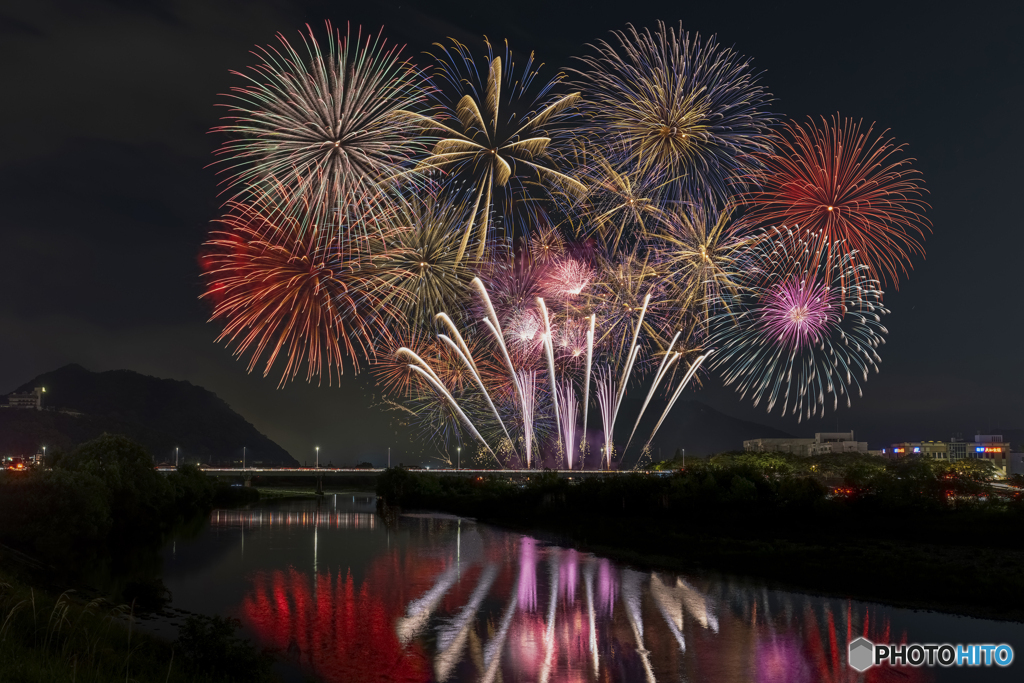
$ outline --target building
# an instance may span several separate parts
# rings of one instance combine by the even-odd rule
[[[973,444],[954,437],[950,442],[932,441],[893,443],[889,449],[883,449],[883,456],[891,458],[899,458],[909,456],[916,456],[953,462],[969,458],[983,458],[992,462],[994,466],[1004,474],[1009,474],[1010,454],[1010,444],[1004,441],[1001,435],[979,435],[975,436]]]
[[[977,434],[975,438],[973,446],[973,457],[986,459],[990,461],[1004,474],[1008,473],[1010,449],[1010,444],[1004,441],[1002,435],[985,435]],[[969,450],[972,445],[968,445]]]
[[[810,446],[814,443],[814,439],[784,438],[763,438],[761,439],[745,440],[743,443],[745,452],[779,452],[805,456],[810,454]]]
[[[857,442],[854,436],[854,431],[843,433],[839,432],[831,433],[816,433],[814,441],[810,448],[810,455],[816,455],[831,453],[868,453],[868,442]]]
[[[856,442],[853,431],[842,433],[816,433],[814,438],[768,438],[745,440],[743,443],[745,452],[779,452],[805,456],[818,455],[830,453],[868,453],[868,442]]]
[[[888,449],[883,449],[883,454],[894,458],[898,458],[908,456],[914,456],[927,457],[932,459],[945,460],[950,460],[950,451],[948,443],[939,441],[923,441],[921,442],[905,442],[895,443]]]
[[[947,450],[948,458],[951,462],[964,459],[968,457],[968,444],[961,439],[954,437],[947,445]]]
[[[45,391],[45,387],[36,387],[32,392],[22,393],[12,393],[7,396],[8,407],[26,409],[31,409],[42,410],[42,398]]]
[[[1008,460],[1009,464],[1008,475],[1012,475],[1017,474],[1024,475],[1024,453],[1014,453],[1010,452]]]
[[[949,451],[947,442],[935,441],[922,441],[920,444],[920,453],[922,457],[926,457],[938,460],[949,460]]]

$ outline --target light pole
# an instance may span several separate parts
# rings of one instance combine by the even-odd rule
[[[178,457],[179,447],[175,447],[175,468],[177,469],[178,465],[179,467],[178,461]]]
[[[42,448],[43,458],[43,462],[39,464],[45,465],[46,461],[46,448],[45,444]]]
[[[461,446],[457,446],[457,470],[461,469]]]
[[[246,447],[243,446],[243,465],[242,469],[244,470],[246,467]]]
[[[318,470],[319,466],[319,446],[315,446],[316,452],[316,464],[315,466]]]

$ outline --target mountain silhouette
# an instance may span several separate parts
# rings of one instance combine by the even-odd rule
[[[743,450],[743,440],[762,438],[786,438],[794,435],[767,426],[731,417],[695,400],[679,400],[654,440],[652,449],[662,448],[663,459],[671,458],[677,448],[684,448],[687,456],[704,456],[721,452]],[[657,450],[652,455],[657,462]]]
[[[43,410],[0,408],[0,454],[29,455],[44,445],[50,450],[58,448],[66,451],[105,432],[125,435],[146,447],[157,462],[173,462],[176,446],[182,461],[224,465],[241,458],[244,445],[249,464],[297,465],[290,454],[257,429],[212,392],[188,382],[151,377],[127,369],[95,373],[75,363],[41,375],[17,388],[16,393],[30,392],[36,387],[45,387]]]

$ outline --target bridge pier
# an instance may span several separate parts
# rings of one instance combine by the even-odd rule
[[[243,477],[244,485],[244,487],[251,487],[252,478],[251,474]]]
[[[315,494],[318,496],[324,496],[323,481],[323,476],[319,474],[316,478],[316,489]]]

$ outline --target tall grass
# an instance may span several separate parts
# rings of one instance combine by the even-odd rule
[[[214,672],[198,671],[187,666],[189,652],[176,652],[176,645],[138,632],[133,606],[113,605],[99,599],[87,601],[77,599],[74,591],[66,591],[55,597],[19,582],[12,577],[0,574],[0,683],[171,683],[232,681],[229,665]],[[247,675],[247,681],[264,680],[269,674],[269,665]],[[256,661],[259,655],[247,653],[244,661]]]

